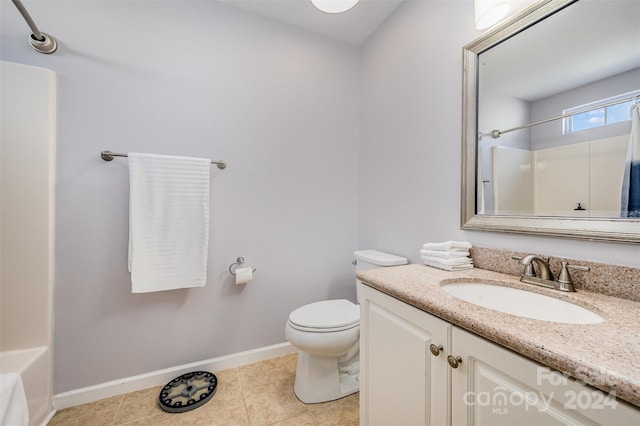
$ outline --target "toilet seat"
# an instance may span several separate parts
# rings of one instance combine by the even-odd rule
[[[359,306],[345,299],[338,300],[329,300],[312,303],[301,307],[295,310],[290,314],[288,323],[293,328],[302,331],[321,333],[334,332],[351,329],[358,326],[360,321],[360,313]]]

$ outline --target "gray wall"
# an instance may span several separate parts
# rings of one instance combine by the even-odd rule
[[[54,345],[55,393],[259,347],[284,342],[284,327],[289,313],[298,306],[316,300],[345,297],[356,300],[351,253],[357,246],[358,65],[356,49],[213,2],[128,2],[46,1],[27,5],[39,26],[59,39],[59,52],[49,56],[36,53],[27,44],[27,28],[10,2],[2,2],[1,55],[4,60],[41,66],[56,71],[59,83],[56,200],[55,328]],[[206,288],[131,295],[127,265],[128,211],[128,160],[101,161],[99,152],[107,149],[117,152],[148,152],[224,159],[229,165],[224,172],[212,167],[212,207],[208,283]],[[256,268],[255,281],[245,287],[235,286],[226,269],[240,255]]]
[[[361,48],[361,126],[359,202],[360,208],[359,225],[360,245],[373,247],[409,257],[412,262],[420,262],[418,251],[423,242],[454,239],[467,240],[478,246],[509,249],[640,267],[640,250],[637,245],[605,243],[460,230],[461,92],[462,47],[481,33],[474,31],[472,1],[406,1]]]

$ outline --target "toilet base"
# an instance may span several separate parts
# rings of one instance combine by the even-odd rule
[[[340,358],[334,357],[323,357],[311,355],[305,352],[299,352],[298,357],[294,389],[296,395],[303,403],[319,403],[339,399],[359,391],[359,355],[355,356],[345,362],[341,362]]]

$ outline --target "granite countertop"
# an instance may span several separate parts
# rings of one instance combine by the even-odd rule
[[[520,282],[519,277],[476,268],[458,272],[450,272],[416,264],[359,271],[357,277],[369,286],[547,366],[568,374],[581,381],[609,393],[613,393],[618,398],[640,407],[640,302],[620,298],[582,290],[574,293],[566,293]],[[555,297],[584,307],[602,316],[607,321],[597,324],[568,324],[529,319],[481,307],[449,295],[440,288],[441,284],[462,279],[469,282],[482,282],[493,281],[509,287],[518,288]]]

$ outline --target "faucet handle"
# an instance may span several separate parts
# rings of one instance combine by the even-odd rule
[[[568,270],[578,270],[587,272],[591,269],[588,267],[576,265],[570,265],[567,261],[561,262],[562,268],[556,281],[562,284],[570,284],[574,283]]]

